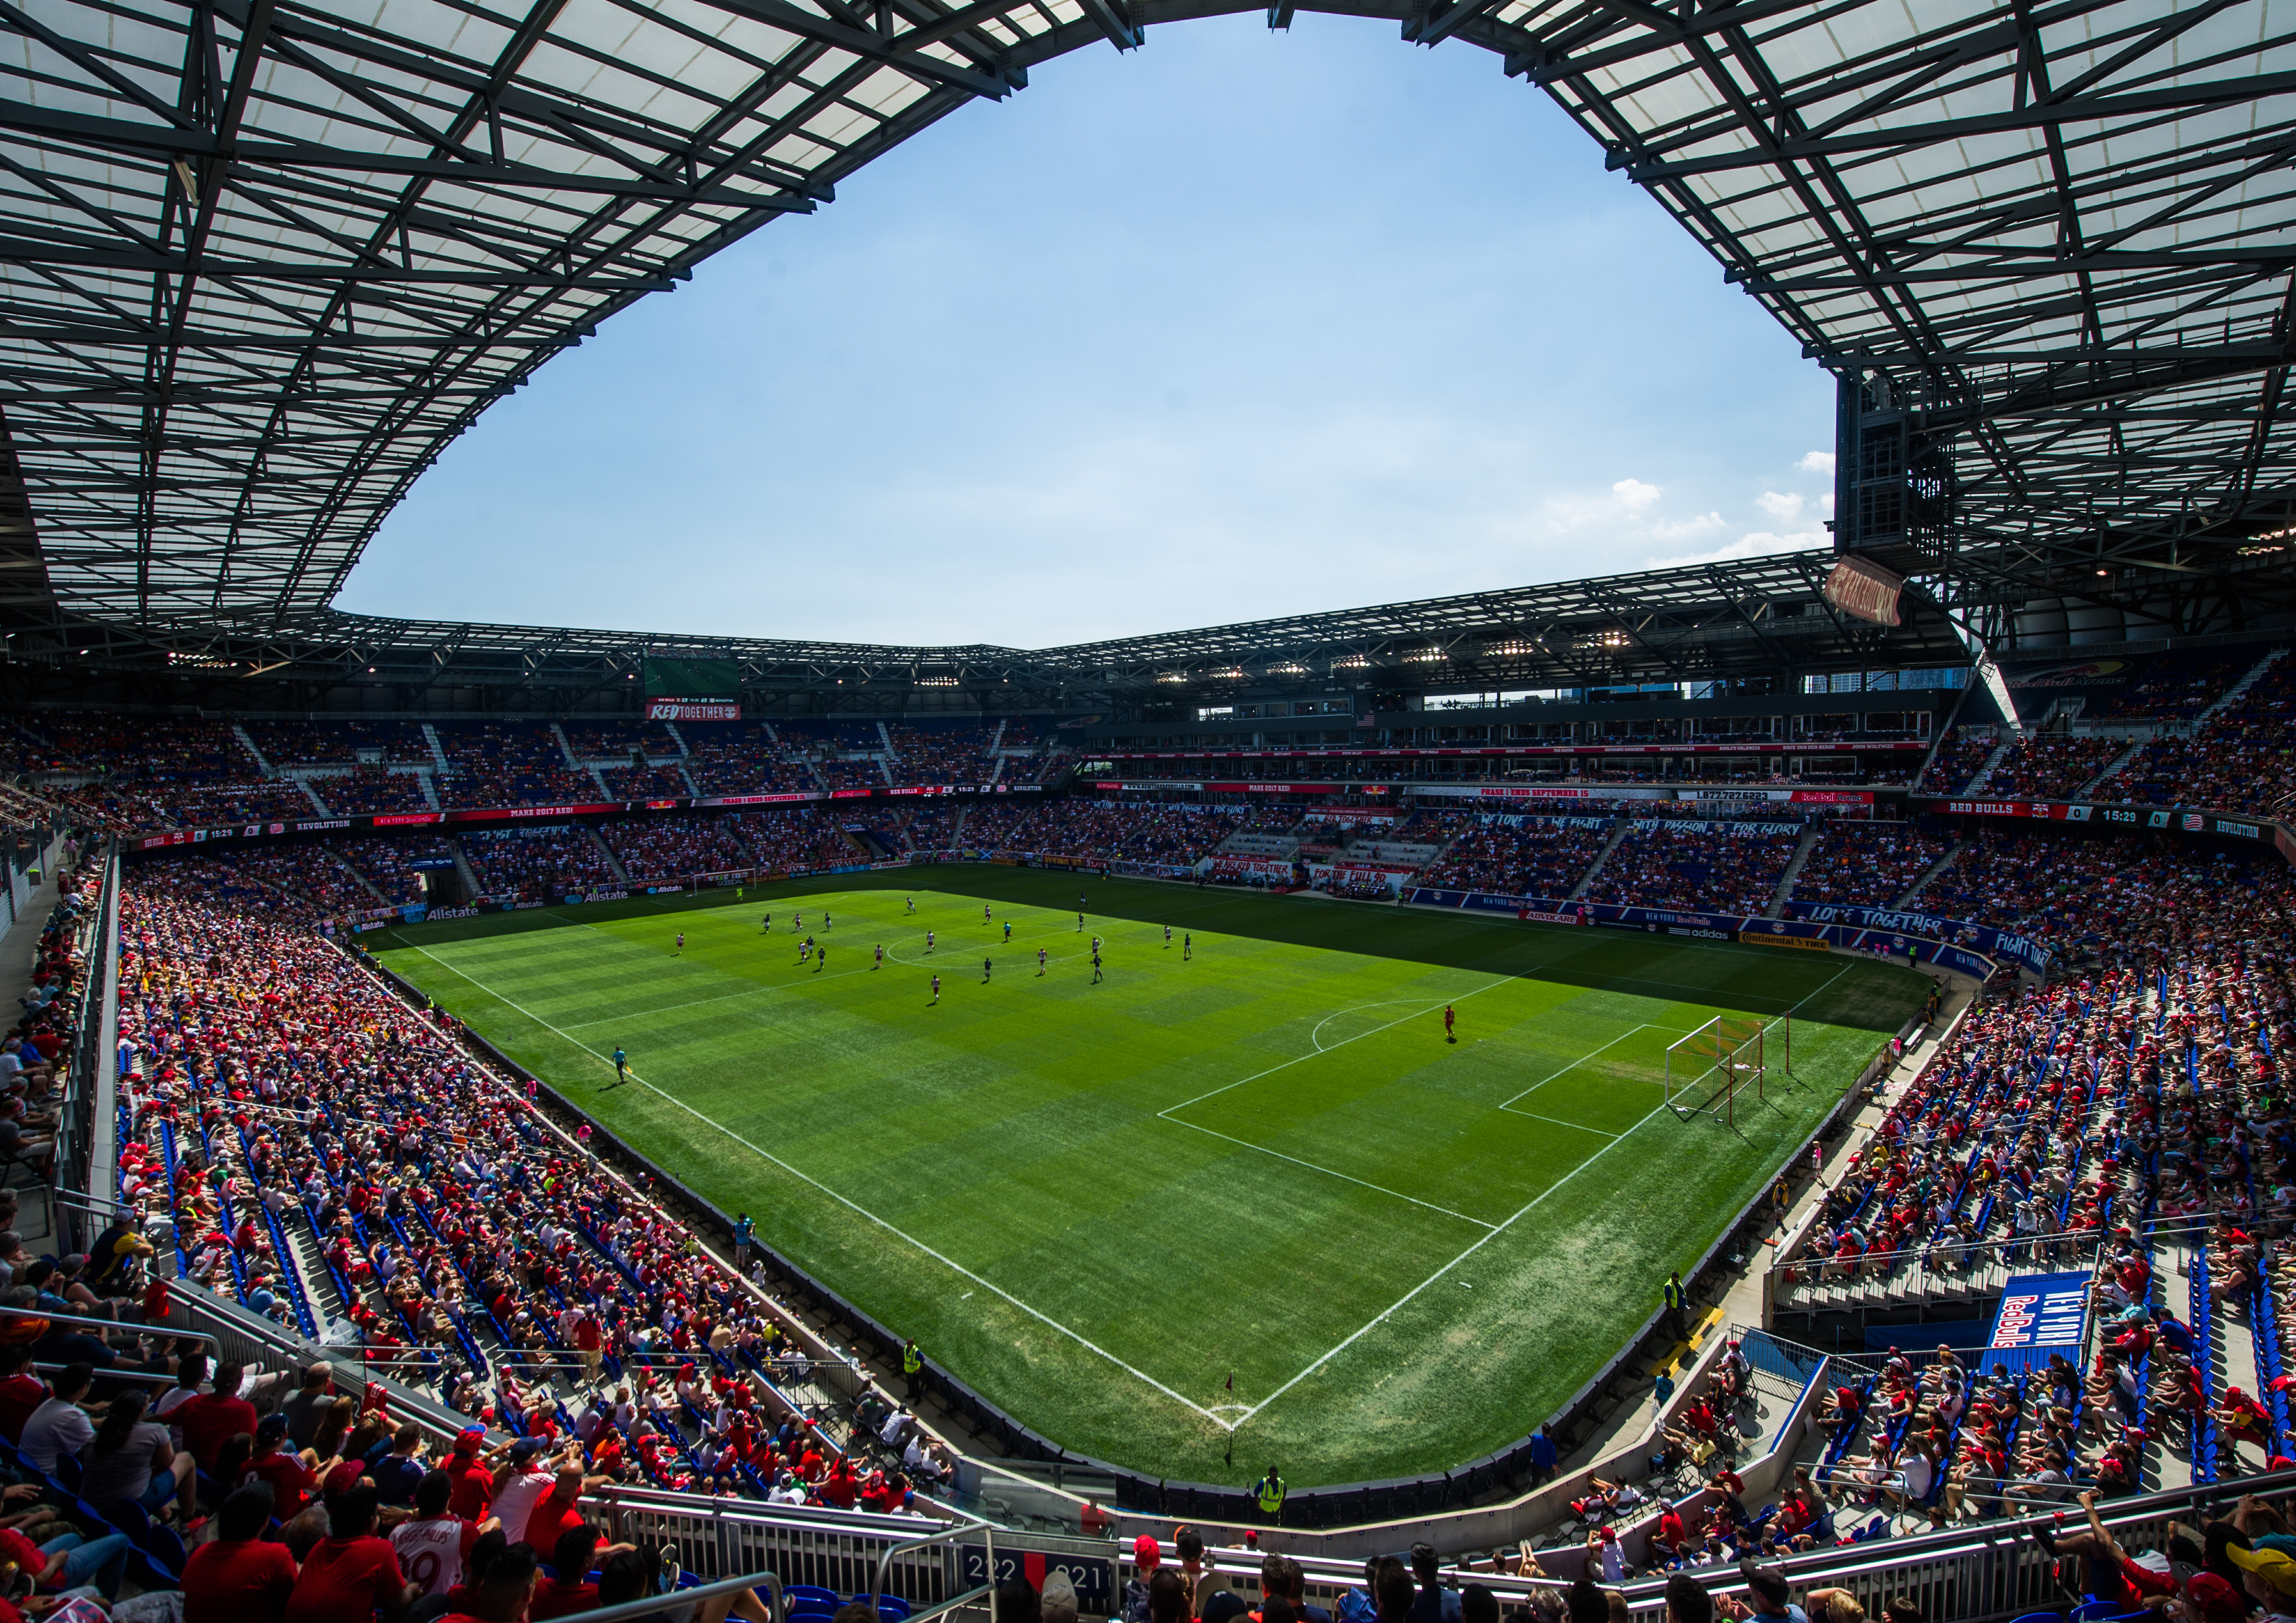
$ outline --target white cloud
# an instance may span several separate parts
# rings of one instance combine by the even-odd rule
[[[1638,513],[1657,500],[1661,493],[1660,489],[1628,477],[1614,483],[1611,489],[1620,505],[1631,513]]]
[[[1644,568],[1663,568],[1706,563],[1734,561],[1776,553],[1802,550],[1823,546],[1826,539],[1822,530],[1781,535],[1766,531],[1751,532],[1713,551],[1671,557],[1650,557],[1644,560]]]
[[[1651,532],[1655,539],[1665,540],[1677,540],[1724,527],[1725,522],[1718,512],[1710,511],[1705,514],[1679,521],[1660,520],[1651,526]]]
[[[1783,522],[1790,522],[1800,515],[1804,502],[1803,497],[1797,493],[1782,493],[1772,491],[1765,491],[1756,498],[1756,504],[1775,519]]]
[[[1799,471],[1832,476],[1835,470],[1836,454],[1829,451],[1811,451],[1804,455],[1797,465]]]

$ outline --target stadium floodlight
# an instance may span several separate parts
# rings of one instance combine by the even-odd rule
[[[1718,1016],[1666,1048],[1664,1071],[1664,1103],[1685,1120],[1700,1114],[1718,1115],[1734,1126],[1734,1100],[1742,1088],[1751,1083],[1758,1100],[1765,1100],[1767,1071],[1773,1061],[1783,1070],[1790,1070],[1791,1015],[1782,1015],[1768,1020],[1749,1017]]]

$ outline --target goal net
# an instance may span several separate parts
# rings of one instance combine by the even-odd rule
[[[1770,1020],[1719,1015],[1666,1049],[1664,1075],[1666,1104],[1684,1117],[1709,1112],[1734,1120],[1736,1098],[1750,1084],[1758,1099],[1766,1097],[1766,1079],[1771,1064],[1786,1068],[1790,1051],[1790,1017],[1781,1016]]]

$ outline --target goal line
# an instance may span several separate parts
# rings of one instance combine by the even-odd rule
[[[1767,1018],[1718,1016],[1666,1048],[1663,1102],[1685,1120],[1700,1114],[1719,1115],[1734,1125],[1735,1103],[1740,1092],[1751,1085],[1757,1100],[1766,1099],[1767,1076],[1773,1064],[1783,1073],[1791,1070],[1791,1014]]]

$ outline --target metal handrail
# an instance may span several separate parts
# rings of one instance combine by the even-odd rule
[[[892,1558],[897,1554],[946,1543],[951,1539],[975,1532],[981,1534],[987,1553],[985,1570],[985,1586],[993,1590],[995,1584],[994,1524],[951,1506],[952,1514],[967,1518],[966,1522],[907,1540],[890,1544],[881,1552],[871,1594],[873,1599],[885,1594],[885,1580]]]
[[[220,1350],[220,1340],[216,1337],[205,1332],[146,1324],[140,1324],[0,1306],[0,1317],[39,1319],[53,1323],[90,1327],[104,1331],[144,1332],[180,1339],[194,1339],[205,1341]]]
[[[783,1602],[783,1585],[777,1575],[768,1570],[742,1577],[719,1580],[664,1595],[654,1595],[581,1613],[586,1623],[623,1623],[627,1619],[654,1619],[715,1596],[766,1586],[770,1594],[769,1614],[776,1623],[783,1623],[786,1615]]]

